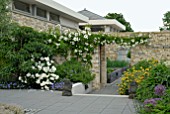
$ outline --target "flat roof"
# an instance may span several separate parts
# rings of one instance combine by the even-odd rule
[[[72,10],[60,4],[53,0],[19,0],[27,3],[36,4],[38,6],[44,7],[43,8],[48,10],[51,11],[51,9],[54,13],[56,12],[60,15],[67,18],[74,20],[78,22],[88,22],[89,18]]]
[[[109,25],[114,27],[118,29],[119,30],[124,30],[127,28],[125,26],[116,20],[114,19],[106,19],[104,20],[89,20],[88,23],[79,23],[80,26],[83,26],[88,24],[91,25]]]

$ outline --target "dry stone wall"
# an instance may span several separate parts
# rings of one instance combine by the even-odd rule
[[[22,26],[28,26],[40,31],[46,31],[50,28],[52,28],[56,27],[56,25],[47,21],[44,20],[46,19],[42,20],[44,19],[39,19],[35,18],[32,16],[28,16],[21,14],[13,12],[12,15],[12,17],[13,21],[17,22]]]
[[[149,59],[154,58],[158,60],[163,60],[170,61],[170,32],[137,32],[133,33],[131,32],[127,32],[125,33],[109,33],[112,34],[114,36],[120,36],[125,37],[123,36],[129,37],[138,36],[147,35],[149,36],[149,40],[148,44],[144,45],[139,45],[135,47],[131,48],[131,63],[132,65],[136,63],[141,60],[145,59]],[[113,45],[107,45],[106,56],[110,58],[115,57],[116,57],[117,53],[115,49],[116,49],[115,44]],[[114,50],[115,51],[110,51],[110,50]]]

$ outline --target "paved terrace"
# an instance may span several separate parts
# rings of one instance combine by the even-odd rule
[[[134,106],[132,100],[128,99],[127,96],[123,96],[103,95],[90,94],[80,95],[76,95],[69,97],[61,96],[61,92],[57,91],[51,92],[53,91],[29,90],[0,90],[0,102],[3,103],[15,104],[20,105],[25,109],[31,110],[31,112],[26,114],[135,114]]]

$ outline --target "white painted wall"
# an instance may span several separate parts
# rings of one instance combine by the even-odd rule
[[[61,26],[62,26],[74,29],[78,29],[79,27],[78,22],[73,21],[69,19],[65,18],[61,16],[60,18],[60,22]]]
[[[111,32],[110,26],[105,26],[105,31],[103,32]]]

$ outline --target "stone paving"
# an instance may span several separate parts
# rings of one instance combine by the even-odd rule
[[[89,94],[102,94],[115,95],[119,95],[118,90],[118,88],[117,83],[118,85],[121,81],[121,78],[118,78],[118,79],[111,83],[109,83],[104,87],[99,90],[93,91]]]
[[[80,95],[76,95],[69,97],[61,96],[61,92],[57,91],[51,91],[31,90],[0,90],[0,102],[2,103],[15,104],[20,105],[24,108],[28,110],[32,110],[32,112],[26,114],[135,114],[135,111],[133,101],[126,96],[107,95],[87,94]]]

